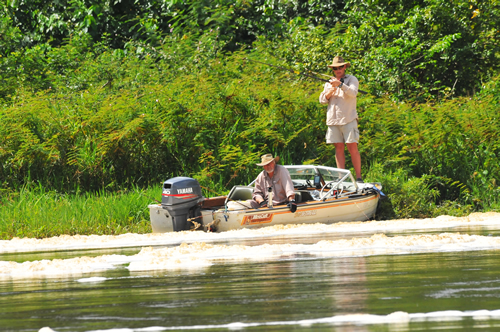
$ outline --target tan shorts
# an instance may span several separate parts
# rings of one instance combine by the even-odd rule
[[[344,125],[340,125],[328,126],[326,137],[326,143],[330,144],[339,143],[358,143],[359,139],[358,121],[356,119]]]

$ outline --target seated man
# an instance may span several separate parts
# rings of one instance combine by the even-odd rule
[[[253,193],[251,203],[253,208],[256,208],[267,205],[269,190],[270,187],[273,195],[272,200],[273,205],[287,204],[287,202],[291,212],[295,212],[297,207],[295,200],[295,196],[294,187],[289,172],[285,167],[276,164],[280,157],[273,158],[272,154],[266,154],[261,157],[261,163],[256,164],[259,166],[263,166],[264,170],[259,174],[255,182],[255,189]]]

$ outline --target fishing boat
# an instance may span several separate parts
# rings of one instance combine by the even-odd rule
[[[159,233],[188,230],[200,230],[221,232],[235,229],[252,228],[282,224],[330,223],[340,222],[365,221],[374,218],[379,200],[383,195],[380,183],[357,183],[349,170],[324,166],[308,165],[285,165],[292,179],[297,207],[296,212],[292,213],[286,205],[279,205],[271,207],[252,208],[250,202],[254,189],[253,182],[248,185],[235,185],[228,194],[224,196],[205,198],[197,180],[186,177],[176,177],[163,182],[161,204],[153,204],[149,205],[151,224],[153,233]]]

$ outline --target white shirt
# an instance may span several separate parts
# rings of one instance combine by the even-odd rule
[[[320,94],[319,101],[322,104],[328,104],[326,124],[329,126],[336,125],[344,125],[358,118],[356,107],[356,98],[358,91],[359,83],[356,77],[349,75],[344,75],[344,85],[340,88],[336,88],[330,99],[325,99],[326,91],[333,87],[329,82],[325,83],[323,92]]]

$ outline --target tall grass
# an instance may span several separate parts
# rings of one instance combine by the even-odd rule
[[[94,194],[85,193],[65,194],[47,190],[40,186],[24,187],[18,192],[3,193],[0,208],[0,239],[10,239],[14,237],[27,237],[42,238],[67,234],[71,235],[78,234],[84,235],[99,234],[147,233],[151,231],[149,216],[148,204],[155,202],[153,197],[158,196],[159,188],[140,189],[136,188],[115,193],[111,193],[104,191]]]

